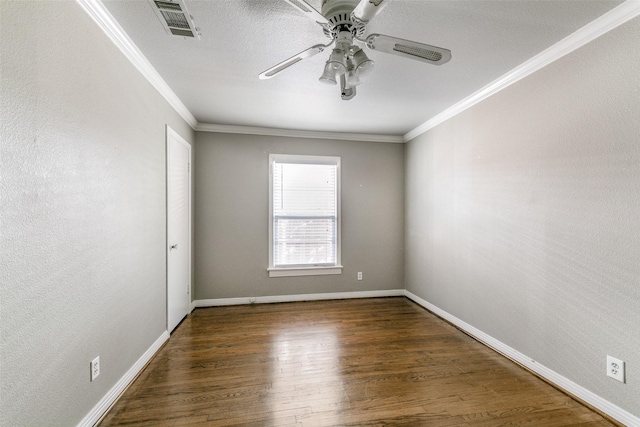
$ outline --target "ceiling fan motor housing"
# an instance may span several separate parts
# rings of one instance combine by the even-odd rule
[[[321,12],[322,14],[329,22],[325,27],[325,33],[328,37],[333,39],[337,37],[340,32],[345,30],[350,32],[355,36],[357,31],[351,17],[353,11],[359,1],[357,0],[323,0]]]

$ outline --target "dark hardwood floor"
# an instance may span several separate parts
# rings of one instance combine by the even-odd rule
[[[405,298],[389,298],[253,305],[197,309],[178,327],[166,344],[105,417],[99,426],[374,426],[392,425],[427,426],[612,426],[604,418]]]

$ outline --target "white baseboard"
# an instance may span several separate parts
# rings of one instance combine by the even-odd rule
[[[169,338],[169,334],[166,330],[146,351],[125,374],[107,393],[84,418],[76,427],[91,427],[95,425],[121,394],[136,377],[156,353]]]
[[[611,417],[627,426],[640,426],[640,418],[630,413],[550,369],[469,324],[410,292],[402,289],[391,290],[330,293],[251,297],[195,300],[191,302],[191,311],[196,307],[208,307],[257,303],[270,303],[304,301],[340,299],[404,296],[451,323],[512,360],[522,365],[564,390]],[[99,420],[155,354],[169,337],[169,333],[165,331],[85,417],[76,427],[91,427]]]
[[[640,426],[640,418],[628,412],[605,399],[530,358],[498,340],[434,305],[410,292],[405,290],[404,295],[411,300],[461,329],[483,343],[530,370],[569,393],[627,426]]]
[[[402,289],[392,289],[391,290],[348,292],[326,293],[267,296],[231,298],[193,300],[194,307],[209,307],[233,305],[239,305],[255,303],[272,303],[321,300],[344,299],[369,298],[381,297],[404,296],[406,292]]]

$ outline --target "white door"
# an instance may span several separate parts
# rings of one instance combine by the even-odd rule
[[[167,329],[170,333],[189,312],[190,300],[191,252],[191,181],[190,176],[191,146],[167,125]]]

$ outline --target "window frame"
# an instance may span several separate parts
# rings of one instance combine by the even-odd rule
[[[342,274],[343,267],[341,263],[341,158],[336,156],[295,155],[285,154],[269,154],[269,221],[268,228],[269,232],[268,245],[268,266],[267,270],[270,277],[306,276],[319,275],[337,275]],[[320,266],[306,266],[274,267],[274,229],[275,225],[273,204],[274,200],[273,193],[273,182],[274,164],[279,163],[334,165],[336,166],[336,190],[337,194],[336,201],[336,265]]]

